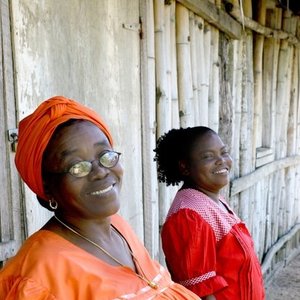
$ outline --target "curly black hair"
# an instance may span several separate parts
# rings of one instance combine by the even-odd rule
[[[179,160],[188,160],[191,150],[196,140],[200,138],[209,132],[216,134],[218,134],[210,128],[203,126],[198,126],[196,127],[190,127],[186,128],[172,129],[166,133],[161,136],[157,141],[156,149],[152,150],[156,153],[154,159],[157,163],[157,167],[158,177],[159,182],[164,182],[168,185],[177,185],[184,180],[184,176],[179,169]]]

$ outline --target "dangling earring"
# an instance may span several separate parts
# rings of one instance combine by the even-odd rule
[[[49,205],[52,210],[56,210],[58,208],[58,204],[56,200],[52,199],[49,200]]]

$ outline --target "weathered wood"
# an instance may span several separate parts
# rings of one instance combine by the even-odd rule
[[[256,148],[262,145],[262,106],[263,80],[262,82],[263,77],[263,73],[262,69],[263,63],[263,54],[264,40],[264,36],[259,34],[254,34],[254,51],[253,55],[254,77],[254,117],[253,134],[253,138],[256,145]],[[258,21],[261,25],[265,25],[266,2],[262,0],[259,1],[258,17]]]
[[[158,195],[156,191],[158,190],[156,165],[153,162],[153,150],[156,145],[156,117],[155,112],[156,108],[155,97],[155,62],[154,39],[154,34],[153,1],[149,0],[140,7],[141,11],[143,26],[143,38],[141,44],[141,54],[142,66],[147,66],[147,68],[142,68],[141,72],[142,106],[142,122],[143,126],[142,130],[144,138],[142,141],[143,173],[143,177],[145,181],[143,185],[144,226],[144,243],[148,250],[155,259],[159,259],[159,255],[160,251],[159,247],[158,200]]]
[[[219,106],[220,90],[219,67],[219,33],[217,29],[211,26],[211,45],[210,66],[209,89],[209,95],[208,116],[209,114],[208,122],[208,126],[217,132],[218,132],[219,122]]]
[[[287,233],[280,238],[268,251],[265,256],[262,263],[262,273],[265,274],[267,270],[271,267],[272,260],[274,256],[283,246],[287,241],[291,239],[299,232],[300,228],[300,223],[298,223]]]
[[[176,44],[176,1],[172,1],[170,8],[171,12],[170,13],[170,47],[171,69],[171,84],[170,89],[171,87],[172,111],[172,128],[179,128],[180,124],[179,111],[178,88],[177,75],[177,67]]]
[[[183,6],[181,4],[177,4],[176,9],[176,31],[177,59],[177,64],[178,86],[178,93],[180,112],[180,123],[181,127],[187,127],[193,125],[193,114],[192,110],[193,90],[192,86],[191,61],[191,56],[189,37],[189,13],[187,9]]]
[[[197,56],[197,52],[196,33],[198,29],[198,28],[194,13],[193,14],[190,10],[189,15],[189,25],[190,37],[191,59],[191,66],[194,66],[191,68],[192,78],[193,99],[192,103],[193,111],[193,126],[199,125],[199,119],[200,113],[199,108],[198,89],[199,91],[198,84],[198,73],[197,71],[200,67],[198,63]]]
[[[288,157],[278,160],[275,161],[269,164],[263,166],[257,169],[251,173],[249,174],[234,180],[231,182],[230,195],[231,196],[235,195],[240,192],[245,190],[252,186],[257,182],[268,176],[274,172],[280,170],[284,169],[290,166],[300,164],[300,155],[295,155],[297,156]]]
[[[270,38],[285,40],[289,43],[300,45],[300,40],[294,35],[282,30],[277,30],[263,26],[257,22],[252,19],[245,16],[243,17],[241,16],[239,7],[233,6],[232,10],[229,10],[228,13],[237,20],[240,24],[244,24],[246,28],[251,30],[264,36]]]
[[[11,240],[7,242],[0,242],[0,261],[4,261],[11,257],[15,255],[18,248],[19,248],[20,242],[15,240]]]
[[[225,33],[231,38],[238,39],[241,37],[242,28],[241,25],[232,18],[224,11],[218,8],[213,4],[206,0],[199,1],[195,0],[176,0],[180,3],[211,24]]]
[[[21,195],[21,187],[19,177],[16,170],[14,162],[15,155],[9,141],[8,129],[13,129],[17,127],[17,121],[15,97],[14,91],[15,89],[14,82],[13,55],[11,35],[11,28],[9,10],[9,4],[7,0],[1,0],[0,5],[0,29],[1,43],[0,50],[1,54],[0,63],[1,76],[0,85],[1,102],[0,109],[0,136],[2,142],[0,146],[0,161],[2,166],[5,166],[0,176],[0,187],[2,194],[0,204],[0,234],[2,243],[0,243],[0,262],[14,255],[23,241],[26,234],[26,228],[22,222],[24,214],[22,210],[23,206]]]

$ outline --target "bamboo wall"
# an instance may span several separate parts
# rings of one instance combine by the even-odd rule
[[[263,270],[267,278],[284,261],[291,259],[300,250],[300,204],[298,188],[300,184],[299,127],[300,114],[299,77],[300,17],[287,10],[278,7],[274,1],[227,1],[226,7],[219,1],[166,1],[154,0],[154,25],[156,68],[157,112],[157,137],[174,127],[184,127],[198,125],[206,125],[216,130],[230,147],[233,158],[233,168],[231,176],[231,184],[224,192],[233,208],[251,229],[258,255],[263,264]],[[159,185],[160,226],[162,224],[176,189]]]
[[[108,121],[115,137],[117,149],[123,152],[124,177],[121,214],[128,220],[143,241],[153,257],[164,261],[160,246],[159,228],[163,222],[177,188],[158,184],[153,160],[156,138],[173,127],[207,125],[216,130],[230,147],[234,162],[230,186],[223,190],[231,205],[251,230],[259,257],[263,263],[263,270],[266,276],[299,252],[300,234],[299,164],[300,133],[299,60],[299,17],[277,6],[275,0],[238,1],[224,1],[194,0],[105,0],[75,1],[1,0],[2,41],[10,41],[10,27],[12,41],[2,46],[3,90],[3,109],[0,113],[3,138],[7,129],[31,111],[43,99],[59,93],[78,99],[95,109]],[[8,166],[7,173],[12,175],[11,182],[1,184],[6,193],[0,207],[1,227],[0,260],[13,255],[21,242],[22,234],[26,236],[40,227],[51,216],[42,214],[34,196],[24,186],[18,187],[16,171],[13,166],[13,154],[8,150],[10,145],[6,140],[5,149],[0,147],[0,161]],[[19,228],[20,233],[5,239],[7,228]],[[8,242],[17,238],[16,244]],[[11,183],[15,190],[11,194]]]

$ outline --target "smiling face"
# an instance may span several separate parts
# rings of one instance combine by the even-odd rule
[[[218,195],[220,189],[229,183],[229,174],[232,164],[232,160],[228,152],[227,146],[222,141],[218,135],[212,132],[208,132],[195,141],[189,155],[189,158],[187,162],[182,162],[183,168],[183,172],[187,179],[185,183],[198,189],[210,196]]]
[[[44,183],[46,193],[49,198],[57,201],[58,205],[57,213],[64,217],[86,219],[101,218],[105,218],[114,214],[119,210],[120,204],[119,199],[123,170],[119,162],[112,168],[108,169],[99,165],[97,160],[102,151],[113,150],[105,134],[95,125],[87,121],[77,121],[71,125],[61,128],[55,135],[48,145],[43,158],[43,163]],[[80,161],[93,161],[91,173],[83,177],[75,177],[68,173],[61,173]]]

